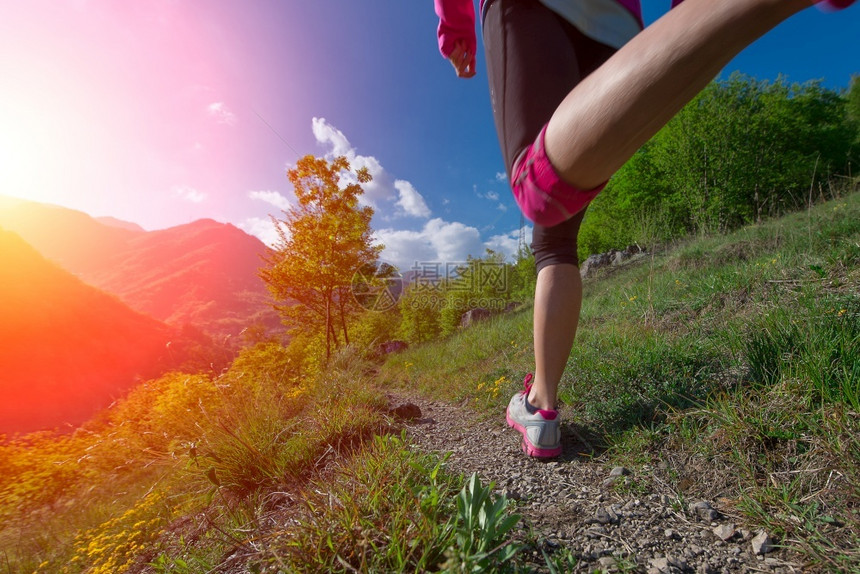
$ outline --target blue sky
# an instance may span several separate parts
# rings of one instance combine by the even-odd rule
[[[219,0],[154,0],[144,3],[118,3],[107,0],[0,0],[0,75],[0,192],[136,222],[151,230],[207,217],[234,224],[263,238],[270,237],[267,215],[288,206],[293,194],[284,173],[301,155],[343,153],[375,174],[366,196],[378,211],[372,224],[387,248],[382,257],[407,268],[411,261],[460,261],[489,247],[511,253],[515,248],[521,219],[505,182],[497,176],[504,170],[491,113],[483,61],[474,79],[460,80],[438,53],[435,35],[437,21],[431,0],[257,0],[250,2]],[[860,5],[833,15],[810,9],[780,26],[733,61],[724,73],[737,70],[765,80],[784,73],[791,82],[821,78],[828,87],[845,87],[860,67]],[[667,10],[669,1],[644,0],[646,22]]]

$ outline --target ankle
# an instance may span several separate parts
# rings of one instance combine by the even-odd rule
[[[556,410],[555,401],[551,401],[546,398],[539,395],[532,390],[528,396],[526,401],[527,405],[527,408],[530,407],[536,410],[545,410],[549,411]]]

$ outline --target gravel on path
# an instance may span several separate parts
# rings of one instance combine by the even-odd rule
[[[716,500],[682,500],[667,484],[665,489],[651,480],[640,480],[625,467],[608,468],[605,463],[586,454],[593,450],[571,426],[562,424],[564,455],[546,462],[527,457],[521,450],[521,434],[507,427],[503,412],[495,417],[481,416],[464,405],[452,405],[412,396],[389,397],[391,404],[413,404],[421,410],[412,409],[417,418],[407,423],[408,433],[416,446],[425,452],[451,453],[447,463],[448,470],[466,475],[476,471],[484,483],[495,482],[495,490],[514,501],[515,512],[523,516],[518,536],[539,541],[525,552],[532,552],[531,561],[538,565],[545,563],[542,550],[550,554],[566,549],[578,560],[571,572],[640,572],[649,574],[676,573],[767,572],[801,572],[803,568],[765,532],[748,530],[736,523],[740,519],[722,513]]]

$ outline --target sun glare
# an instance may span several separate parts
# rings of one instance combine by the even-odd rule
[[[73,191],[69,185],[71,175],[80,169],[77,164],[92,152],[92,141],[87,141],[85,119],[74,109],[64,109],[64,99],[58,95],[50,95],[32,90],[12,91],[0,95],[0,194],[40,201],[51,201]]]
[[[16,102],[8,103],[4,100],[0,105],[0,177],[3,183],[3,193],[29,198],[37,194],[38,184],[41,178],[40,167],[44,169],[46,161],[45,154],[47,147],[45,143],[51,136],[49,128],[34,110],[29,110]]]

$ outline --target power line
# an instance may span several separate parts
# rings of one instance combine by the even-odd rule
[[[276,130],[258,113],[255,109],[251,108],[252,110],[259,119],[298,157],[302,157]]]

